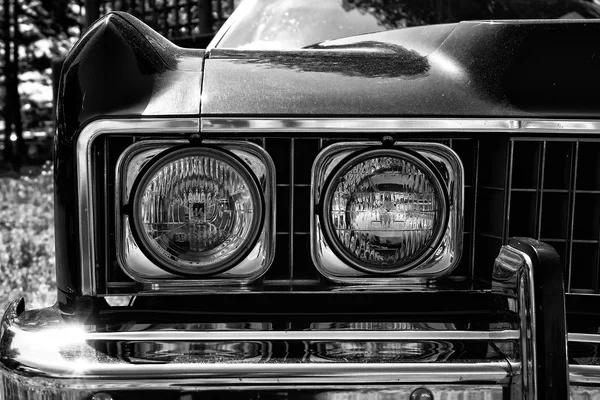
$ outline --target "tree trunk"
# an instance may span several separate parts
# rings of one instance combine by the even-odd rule
[[[84,0],[85,13],[85,17],[83,29],[86,29],[92,24],[100,17],[99,0]]]
[[[25,154],[25,145],[22,133],[22,119],[21,114],[20,99],[18,91],[18,44],[19,35],[18,12],[18,5],[17,0],[3,0],[4,12],[3,24],[2,28],[5,45],[5,60],[4,64],[5,84],[6,91],[5,98],[5,106],[3,111],[5,122],[5,142],[4,157],[6,161],[10,163],[13,170],[18,173],[22,163],[22,159]]]

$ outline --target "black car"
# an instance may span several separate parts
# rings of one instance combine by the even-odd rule
[[[222,398],[409,399],[587,399],[600,397],[599,335],[600,169],[600,23],[587,20],[476,21],[388,30],[390,16],[349,1],[271,2],[246,0],[229,19],[206,50],[180,49],[127,13],[111,13],[94,24],[71,51],[62,72],[55,143],[55,178],[58,303],[52,307],[27,311],[23,299],[12,302],[3,317],[1,335],[2,390],[5,398],[179,399]]]

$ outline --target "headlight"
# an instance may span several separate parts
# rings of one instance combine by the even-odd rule
[[[264,206],[264,201],[256,178],[235,155],[215,147],[186,147],[167,151],[160,155],[142,171],[134,184],[132,211],[133,232],[146,255],[171,272],[189,275],[212,275],[226,270],[234,265],[252,249],[262,229]]]
[[[352,142],[338,143],[325,148],[317,157],[312,168],[311,207],[313,216],[311,220],[311,256],[318,270],[327,278],[335,282],[361,284],[403,283],[409,280],[422,282],[448,274],[458,263],[462,249],[462,221],[463,169],[459,157],[449,147],[435,143],[388,143],[384,145],[380,142]]]
[[[447,225],[447,193],[436,170],[428,165],[428,161],[417,153],[404,149],[372,149],[351,155],[341,162],[331,174],[326,183],[322,198],[321,218],[326,237],[335,253],[355,268],[369,273],[390,274],[402,272],[413,268],[437,248]]]
[[[116,165],[117,184],[115,188],[116,259],[123,272],[136,281],[155,290],[187,287],[248,284],[265,274],[273,261],[275,252],[275,171],[272,160],[262,147],[247,141],[222,141],[204,140],[199,146],[178,138],[165,138],[157,140],[139,140],[124,149]]]

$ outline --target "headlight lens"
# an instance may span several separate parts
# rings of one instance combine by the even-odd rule
[[[328,241],[336,254],[350,265],[365,272],[383,274],[399,273],[413,268],[436,249],[442,239],[448,220],[447,203],[448,196],[435,168],[414,151],[378,148],[355,153],[342,162],[331,174],[325,186],[322,201],[322,222]]]
[[[264,206],[264,200],[255,176],[235,155],[222,149],[210,147],[187,147],[167,151],[157,156],[140,174],[133,187],[133,204],[132,208],[133,232],[146,255],[171,272],[188,275],[205,276],[222,272],[232,267],[252,249],[262,229]]]

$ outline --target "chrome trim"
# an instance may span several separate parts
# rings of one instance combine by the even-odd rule
[[[308,132],[312,131],[347,132],[375,131],[382,132],[395,132],[401,130],[418,131],[465,130],[515,130],[519,128],[519,121],[513,120],[439,119],[370,118],[254,118],[232,117],[202,117],[201,122],[201,131],[206,132],[276,132],[293,131]]]
[[[68,399],[89,398],[101,391],[126,391],[133,398],[139,398],[139,391],[162,390],[165,396],[171,398],[179,391],[179,399],[203,398],[197,393],[216,392],[208,394],[208,398],[215,398],[215,395],[225,397],[234,390],[237,394],[247,392],[250,399],[257,395],[250,392],[263,391],[269,394],[281,393],[281,391],[292,391],[292,398],[329,400],[352,399],[409,399],[410,394],[416,389],[424,386],[431,391],[435,399],[447,398],[452,399],[467,398],[471,400],[492,400],[503,399],[503,387],[489,383],[483,384],[463,383],[449,385],[428,383],[423,384],[407,383],[401,386],[396,384],[360,384],[352,383],[341,386],[337,384],[305,384],[300,387],[293,384],[278,384],[274,386],[264,384],[240,385],[233,383],[225,385],[199,384],[192,386],[197,380],[188,379],[168,380],[155,379],[151,380],[138,378],[125,380],[88,380],[82,381],[20,376],[0,369],[5,380],[5,387],[0,389],[0,398],[3,392],[6,397],[18,393],[27,393],[27,400]]]
[[[537,352],[535,344],[536,332],[536,320],[533,267],[532,260],[527,254],[508,245],[504,245],[501,249],[499,254],[494,263],[493,276],[493,287],[506,291],[508,295],[518,297],[520,324],[522,383],[521,387],[523,399],[533,400],[537,398]]]
[[[583,121],[563,120],[504,119],[468,119],[458,118],[452,119],[398,118],[282,118],[211,117],[202,117],[201,122],[201,130],[208,133],[213,132],[261,132],[285,132],[289,131],[306,132],[320,132],[324,131],[333,132],[387,132],[410,131],[417,132],[440,131],[455,131],[468,132],[487,131],[516,132],[551,132],[555,131],[579,133],[597,133],[600,129],[600,120]]]
[[[367,285],[379,284],[386,285],[392,284],[421,283],[438,279],[448,274],[457,266],[462,250],[463,226],[464,170],[461,160],[451,148],[438,143],[426,143],[397,141],[391,148],[400,151],[407,149],[416,152],[437,168],[443,180],[439,182],[447,191],[449,203],[445,205],[448,218],[446,227],[438,233],[441,237],[436,247],[424,258],[420,266],[401,272],[385,275],[376,275],[352,266],[334,251],[330,238],[331,234],[324,225],[320,214],[326,213],[325,204],[321,204],[328,180],[333,172],[346,158],[370,147],[382,146],[380,141],[363,141],[349,142],[343,141],[331,145],[322,150],[314,160],[311,173],[310,244],[311,257],[316,268],[325,278],[334,282]],[[317,211],[319,206],[322,211]]]
[[[248,393],[248,398],[254,398],[251,392],[262,391],[271,394],[290,390],[293,394],[292,398],[329,400],[352,399],[371,399],[380,398],[409,399],[410,394],[416,389],[424,386],[431,391],[435,399],[448,398],[452,399],[465,398],[472,400],[490,400],[503,399],[503,387],[498,385],[465,383],[453,384],[424,384],[407,383],[401,386],[396,384],[360,384],[352,383],[341,386],[337,384],[305,384],[300,387],[293,384],[278,384],[274,386],[262,384],[240,385],[233,383],[225,385],[199,384],[192,386],[197,380],[187,379],[167,380],[155,379],[151,380],[138,378],[125,380],[87,380],[82,381],[20,376],[0,369],[4,378],[5,387],[0,390],[0,398],[3,392],[6,396],[16,393],[27,393],[27,400],[48,399],[72,399],[89,398],[100,391],[126,391],[132,397],[138,398],[140,390],[163,390],[165,396],[172,396],[179,392],[180,399],[203,398],[197,393],[216,392],[208,395],[209,398],[215,398],[215,394],[225,397],[232,391],[239,393]],[[310,394],[310,390],[318,392]]]
[[[594,334],[574,333],[569,333],[568,336],[568,341],[571,342],[596,343],[600,343],[600,334]]]
[[[582,131],[600,131],[600,121],[584,121],[562,120],[524,120],[522,123],[522,129],[541,131],[539,132],[551,132],[556,130],[577,132]]]
[[[298,363],[260,364],[231,363],[211,364],[206,363],[192,364],[89,364],[82,362],[77,365],[73,364],[52,366],[40,364],[27,366],[27,371],[31,374],[47,377],[78,379],[110,378],[119,379],[137,378],[146,379],[176,378],[189,377],[184,381],[189,384],[195,381],[204,384],[259,384],[314,383],[318,382],[333,383],[377,382],[382,383],[420,382],[447,382],[484,381],[500,383],[506,382],[510,377],[510,367],[507,362],[473,363],[310,363],[302,364]]]
[[[139,379],[151,379],[155,382],[162,382],[206,385],[215,384],[242,384],[347,383],[352,384],[372,382],[382,383],[447,382],[459,383],[481,381],[509,384],[514,375],[519,374],[520,364],[510,364],[507,360],[461,360],[457,362],[333,362],[313,361],[309,358],[281,358],[239,359],[214,362],[202,362],[202,357],[194,358],[200,347],[191,347],[198,342],[178,340],[175,331],[163,331],[177,343],[147,340],[138,342],[146,351],[153,351],[153,343],[159,348],[183,351],[184,359],[198,360],[193,362],[179,362],[175,358],[163,363],[138,363],[127,354],[103,350],[128,345],[126,338],[115,333],[114,339],[125,339],[118,343],[107,340],[109,333],[85,332],[93,327],[79,323],[64,316],[57,305],[40,310],[24,311],[24,302],[20,300],[11,303],[2,319],[0,358],[0,368],[12,375],[34,377],[38,379],[46,377],[70,379],[64,384],[79,383],[72,379],[85,378],[83,382],[91,384],[97,378],[108,378],[114,381],[131,383]],[[211,337],[216,338],[218,333],[223,338],[228,332],[215,332]],[[306,335],[315,336],[316,332],[307,332]]]
[[[159,154],[165,150],[190,142],[186,140],[164,138],[160,140],[146,140],[135,143],[125,149],[118,159],[116,166],[115,203],[116,207],[115,220],[116,231],[115,236],[117,260],[122,270],[135,281],[143,283],[146,287],[155,290],[166,288],[174,289],[204,286],[243,285],[258,279],[265,274],[273,261],[275,251],[274,244],[276,209],[275,167],[271,158],[265,150],[254,143],[237,141],[204,140],[203,144],[217,146],[238,156],[256,178],[264,195],[264,221],[262,230],[251,252],[234,266],[225,271],[205,277],[191,277],[183,278],[168,271],[152,261],[143,253],[133,237],[130,217],[122,214],[122,204],[129,203],[133,183],[141,170]]]
[[[518,286],[521,327],[522,357],[521,361],[523,368],[522,376],[527,378],[523,392],[529,394],[528,398],[532,400],[537,399],[537,348],[535,344],[537,335],[536,320],[536,306],[535,291],[532,260],[527,254],[521,251],[511,248],[512,251],[518,254],[522,257],[524,262],[520,271],[521,277],[517,286]]]
[[[452,205],[457,202],[452,194],[452,186],[438,170],[427,156],[417,149],[411,149],[415,152],[409,152],[402,142],[396,147],[382,148],[381,143],[376,142],[351,152],[338,162],[331,159],[339,159],[338,148],[341,153],[355,145],[351,142],[341,142],[331,146],[321,152],[315,160],[311,182],[311,188],[317,192],[311,200],[316,203],[311,205],[311,211],[316,209],[317,204],[321,211],[311,217],[320,219],[311,226],[317,226],[322,230],[318,234],[321,241],[325,240],[335,256],[345,264],[366,275],[376,277],[405,274],[416,269],[424,270],[440,247],[446,247],[443,242],[448,240],[447,236],[452,230]],[[425,176],[436,200],[435,213],[437,226],[431,228],[433,233],[421,250],[384,268],[380,266],[372,266],[356,255],[354,249],[338,237],[340,226],[334,222],[336,198],[335,194],[353,169],[380,157],[395,158],[408,162]],[[374,238],[386,240],[384,224],[382,221],[379,228],[384,232],[372,233]],[[461,181],[461,171],[452,171],[446,179]],[[313,259],[324,259],[322,248],[313,255]],[[361,228],[352,228],[345,224],[342,228],[350,229],[355,234]],[[459,165],[461,161],[456,154],[448,149]],[[314,185],[318,181],[318,190]],[[346,216],[347,208],[342,213]],[[394,200],[393,205],[399,206]],[[319,247],[326,246],[321,243]],[[327,153],[327,159],[323,153]],[[320,265],[325,269],[326,265]]]
[[[523,367],[523,393],[527,394],[527,398],[532,400],[537,398],[537,350],[535,344],[536,332],[535,303],[534,288],[531,259],[524,253],[515,250],[525,258],[526,269],[521,274],[518,283],[519,309],[521,324],[521,345],[522,355],[521,360]]]
[[[600,365],[579,365],[569,364],[569,379],[571,383],[599,384],[600,384]]]
[[[96,294],[96,286],[94,270],[95,262],[94,246],[95,238],[93,191],[95,186],[91,184],[91,174],[92,158],[90,153],[92,142],[101,134],[124,135],[130,135],[134,132],[145,134],[183,134],[199,132],[200,122],[198,118],[147,118],[142,119],[104,120],[93,121],[82,129],[77,139],[76,150],[78,210],[80,241],[81,283],[81,295],[86,296],[92,296]]]
[[[491,331],[393,331],[348,330],[340,331],[333,330],[325,331],[180,331],[162,331],[89,332],[84,334],[84,340],[91,340],[156,341],[247,341],[251,340],[270,341],[300,341],[304,340],[317,341],[385,341],[414,340],[517,340],[521,337],[519,331],[515,330]]]

